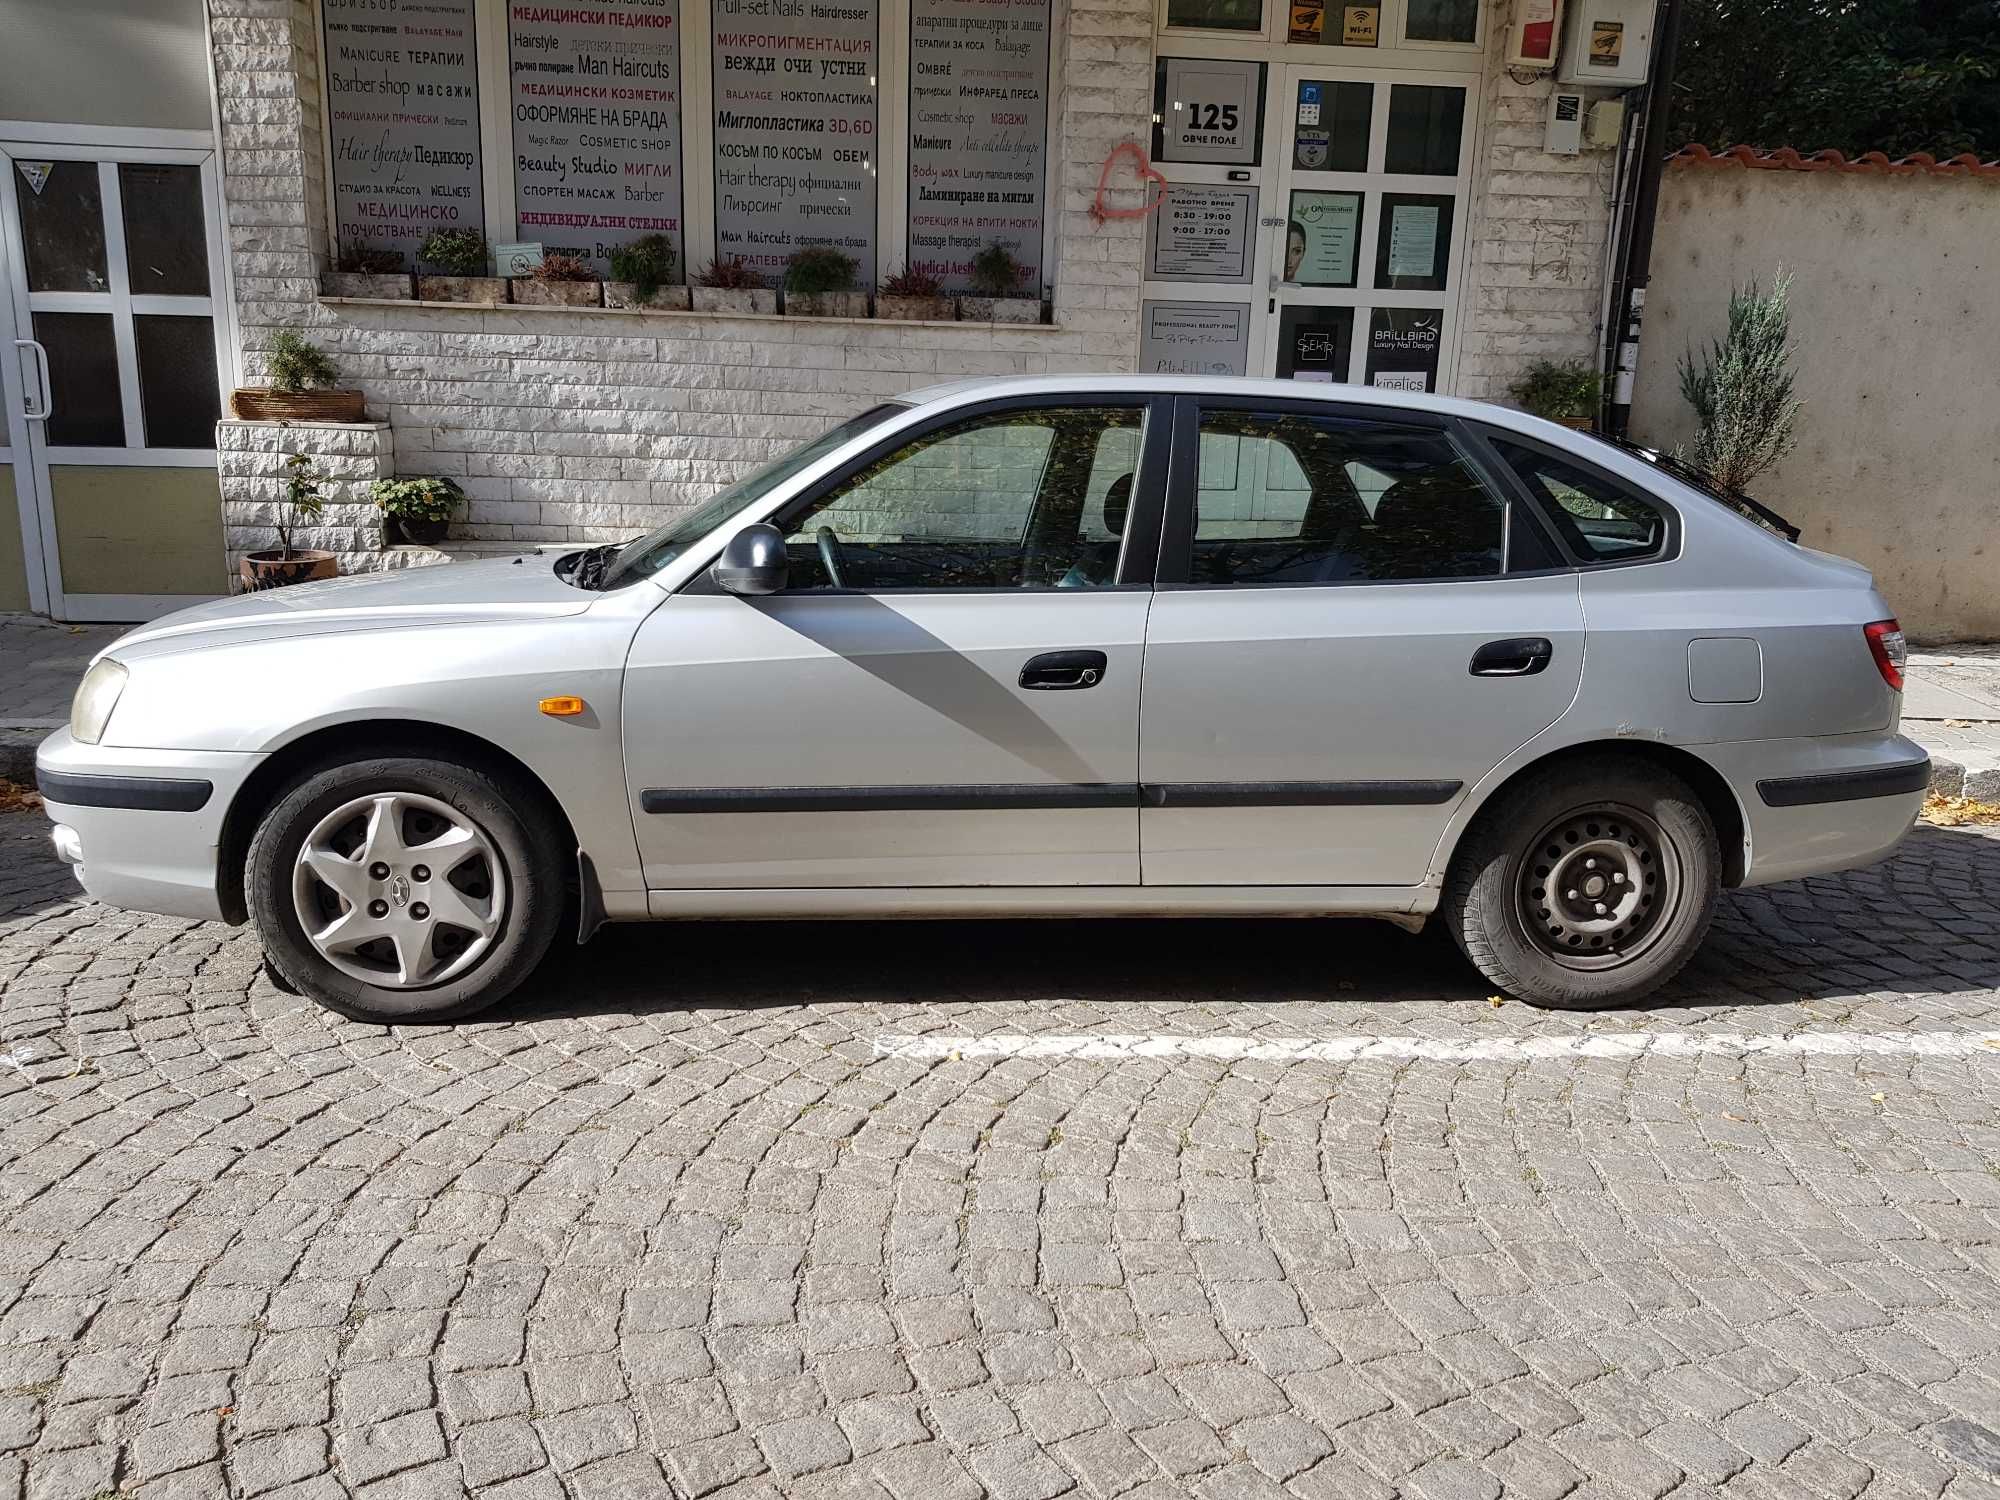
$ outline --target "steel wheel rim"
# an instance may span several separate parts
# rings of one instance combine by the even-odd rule
[[[1519,922],[1528,941],[1538,952],[1567,968],[1591,972],[1614,969],[1638,960],[1661,940],[1680,904],[1683,885],[1680,853],[1655,820],[1634,807],[1607,803],[1575,809],[1550,822],[1529,845],[1519,861],[1515,884]]]
[[[480,962],[498,940],[506,915],[509,891],[506,865],[488,834],[465,813],[436,798],[410,792],[384,792],[354,797],[321,818],[302,842],[294,860],[293,903],[302,932],[316,953],[340,972],[378,988],[408,990],[434,987],[463,975]]]

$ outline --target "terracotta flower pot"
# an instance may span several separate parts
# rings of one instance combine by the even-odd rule
[[[295,549],[288,555],[276,549],[248,553],[240,560],[238,571],[245,591],[256,591],[314,580],[331,579],[338,575],[337,559],[332,552],[314,549]]]
[[[953,299],[942,295],[930,297],[878,295],[875,301],[875,317],[879,320],[910,321],[953,321],[955,309]]]
[[[980,296],[965,296],[958,299],[959,319],[966,321],[1021,324],[1035,324],[1041,321],[1042,305],[1038,298],[1000,298]]]
[[[383,300],[410,300],[412,296],[412,276],[408,273],[350,273],[329,271],[322,274],[322,294],[328,296]]]
[[[631,282],[607,281],[604,285],[605,306],[612,308],[687,311],[691,307],[690,288],[680,285],[663,285],[656,288],[650,297],[642,300],[638,297],[636,284]]]
[[[692,308],[697,312],[740,314],[774,314],[778,311],[777,291],[770,289],[692,287],[691,292]]]
[[[390,546],[400,542],[406,544],[432,546],[444,540],[449,533],[450,519],[426,519],[395,515],[385,515],[383,523],[386,541]]]
[[[784,310],[788,316],[804,316],[846,318],[867,318],[869,314],[868,295],[864,292],[795,293],[787,292],[784,299]]]
[[[545,281],[530,277],[517,277],[510,280],[513,302],[522,305],[592,307],[602,306],[602,282]]]
[[[254,421],[361,423],[366,420],[364,393],[355,389],[342,389],[284,392],[263,388],[236,388],[231,395],[231,410],[238,419]]]
[[[499,277],[471,276],[421,275],[416,279],[418,300],[491,305],[501,305],[507,302],[507,280]]]

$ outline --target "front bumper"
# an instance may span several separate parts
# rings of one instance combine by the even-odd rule
[[[37,750],[37,783],[54,824],[57,853],[73,866],[86,893],[111,906],[205,920],[225,920],[217,859],[226,815],[240,788],[264,757],[254,753],[138,749],[84,745],[64,729],[47,738]]]
[[[1754,886],[1869,865],[1889,856],[1909,831],[1924,803],[1929,783],[1929,759],[1923,747],[1894,732],[1812,738],[1733,742],[1700,746],[1698,751],[1729,780],[1745,817],[1749,857],[1743,885]]]

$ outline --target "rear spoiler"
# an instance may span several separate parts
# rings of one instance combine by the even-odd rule
[[[1599,434],[1589,435],[1662,471],[1757,524],[1793,543],[1800,541],[1801,530],[1779,514],[1743,492],[1719,484],[1708,474],[1671,454],[1622,439]]]

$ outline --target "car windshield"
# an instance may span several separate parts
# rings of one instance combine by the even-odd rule
[[[821,458],[856,437],[911,408],[902,403],[884,403],[851,418],[724,489],[694,510],[619,549],[603,575],[601,588],[614,589],[659,572],[718,526]]]

